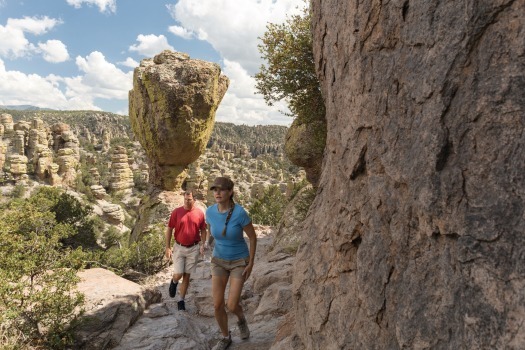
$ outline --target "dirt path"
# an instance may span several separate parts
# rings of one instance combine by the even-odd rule
[[[211,349],[215,344],[220,336],[219,330],[214,318],[211,290],[210,264],[209,259],[198,262],[196,273],[192,277],[188,293],[186,297],[186,311],[178,311],[176,299],[169,298],[168,289],[171,273],[171,267],[152,277],[148,284],[153,285],[161,291],[162,299],[160,303],[151,306],[124,335],[117,349],[146,349],[151,350],[174,349],[180,350],[191,349]],[[229,322],[233,342],[229,349],[239,349],[256,350],[269,349],[274,341],[278,326],[284,316],[280,315],[254,315],[261,301],[263,295],[254,292],[254,285],[259,277],[263,276],[269,265],[266,258],[266,249],[271,242],[272,236],[258,232],[258,247],[255,266],[252,276],[246,283],[242,298],[242,304],[244,308],[251,332],[251,337],[246,340],[240,340],[238,332],[235,315],[230,315]]]

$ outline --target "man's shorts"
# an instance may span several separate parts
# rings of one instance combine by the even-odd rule
[[[174,273],[179,274],[186,273],[191,274],[195,272],[199,254],[200,252],[199,246],[198,244],[191,247],[184,247],[179,245],[175,243],[173,247],[173,255]]]
[[[212,276],[230,276],[233,278],[242,279],[243,277],[242,275],[245,269],[249,262],[249,258],[244,258],[233,260],[229,260],[221,259],[216,257],[212,257],[211,262],[211,270]]]

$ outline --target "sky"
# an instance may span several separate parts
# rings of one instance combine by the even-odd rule
[[[230,80],[230,86],[217,111],[216,121],[250,125],[290,125],[293,120],[282,112],[287,110],[283,102],[271,107],[266,105],[262,96],[256,93],[254,76],[263,62],[257,47],[268,23],[282,23],[290,15],[300,13],[305,4],[303,0],[88,0],[0,0],[0,105],[30,105],[61,110],[98,110],[128,115],[128,93],[132,86],[133,71],[143,59],[152,57],[166,49],[188,53],[190,57],[218,63]]]

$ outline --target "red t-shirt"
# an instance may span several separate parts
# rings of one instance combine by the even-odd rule
[[[194,206],[191,210],[187,210],[183,207],[178,207],[171,214],[168,225],[170,228],[175,229],[174,236],[177,242],[184,245],[190,245],[200,241],[200,231],[205,229],[206,225],[203,211]]]

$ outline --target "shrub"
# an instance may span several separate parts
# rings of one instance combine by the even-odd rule
[[[71,235],[63,239],[62,243],[73,248],[78,247],[93,248],[97,247],[95,222],[90,217],[92,212],[92,208],[82,203],[72,196],[60,189],[52,187],[39,187],[29,199],[29,201],[44,208],[55,214],[56,223],[70,224],[73,231]]]
[[[10,193],[10,196],[13,198],[23,198],[25,195],[27,191],[27,187],[23,184],[16,184]]]
[[[286,197],[281,192],[278,186],[273,185],[266,188],[263,195],[261,198],[254,201],[249,211],[253,222],[257,224],[276,226],[281,219],[285,207],[287,203]]]
[[[45,200],[13,200],[0,213],[0,284],[0,328],[3,332],[2,336],[9,339],[17,339],[21,341],[20,347],[29,344],[37,344],[51,348],[64,348],[72,343],[72,329],[78,319],[79,314],[77,310],[83,304],[83,295],[72,291],[78,280],[76,273],[82,266],[78,251],[72,251],[62,245],[61,241],[73,235],[75,231],[70,223],[58,223]]]
[[[114,240],[111,247],[94,258],[100,264],[104,267],[112,270],[121,276],[129,270],[137,271],[149,275],[154,274],[160,271],[165,267],[164,256],[164,228],[160,225],[148,233],[142,235],[138,241],[128,244],[126,237],[120,237],[121,241],[116,244]],[[110,234],[114,239],[114,235]]]

